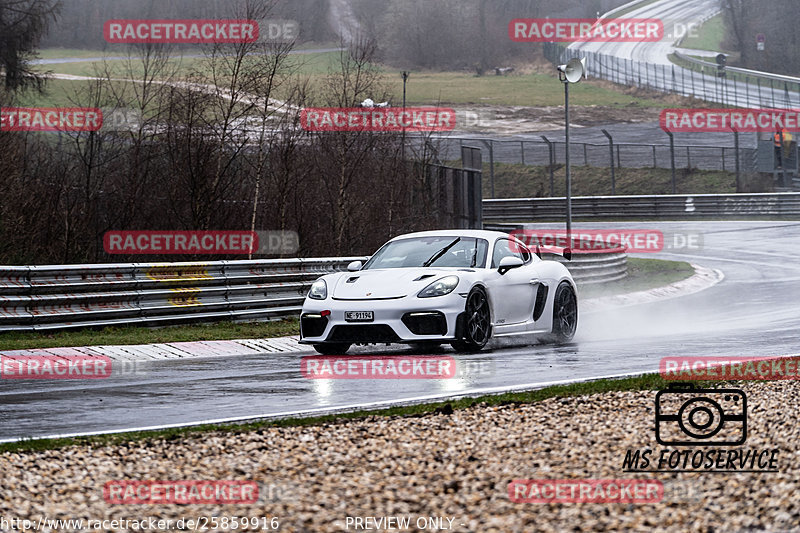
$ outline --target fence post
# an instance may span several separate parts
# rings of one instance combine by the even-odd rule
[[[675,92],[675,88],[676,80],[674,64],[671,67],[672,87],[672,92]]]
[[[749,76],[746,76],[745,81],[746,96],[745,105],[742,107],[750,107],[749,98]]]
[[[524,167],[525,163],[524,146],[524,141],[521,140],[520,142],[521,154],[521,163]]]
[[[701,75],[702,83],[702,98],[700,98],[704,100],[707,98],[706,87],[706,83],[705,79],[706,77],[704,71],[701,70],[700,75]]]
[[[653,167],[654,169],[657,168],[656,151],[656,145],[654,144],[652,145],[653,163]]]
[[[775,98],[774,81],[771,77],[770,79],[770,85],[772,101],[772,107],[775,108]]]
[[[546,136],[542,135],[541,138],[547,143],[549,152],[549,163],[550,185],[550,197],[554,197],[554,167],[555,163],[554,158],[554,149],[552,143]]]
[[[758,90],[758,102],[755,107],[759,107],[762,105],[761,102],[762,101],[761,88],[760,78],[756,77]]]
[[[493,148],[493,141],[489,139],[489,148],[490,170],[490,176],[491,196],[493,200],[495,197],[494,161]]]
[[[739,132],[734,129],[735,157],[736,188],[737,193],[741,192],[740,173],[739,145]]]
[[[601,129],[602,133],[608,138],[609,142],[610,163],[611,175],[611,194],[615,196],[615,176],[614,153],[614,146],[613,139],[609,132],[605,129]]]
[[[666,132],[670,139],[670,152],[671,166],[672,188],[672,194],[676,194],[676,173],[675,164],[674,141],[674,136],[672,132],[668,131]]]
[[[787,109],[791,107],[791,104],[789,95],[788,82],[784,82],[785,95],[785,99],[786,103],[785,105]]]

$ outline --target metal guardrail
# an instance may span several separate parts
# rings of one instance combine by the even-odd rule
[[[333,258],[227,261],[187,263],[139,263],[84,265],[0,266],[0,331],[26,331],[61,330],[74,328],[135,325],[160,326],[208,321],[265,319],[299,313],[306,294],[312,282],[323,274],[343,270],[353,260],[367,261],[367,257]],[[625,277],[627,269],[627,255],[621,249],[605,254],[577,254],[566,264],[579,283],[595,283]],[[561,256],[553,256],[554,260],[565,261]]]
[[[196,263],[178,263],[23,266],[0,266],[0,331],[54,330],[82,327],[139,325],[156,326],[191,322],[260,319],[299,313],[307,290],[315,279],[326,273],[343,270],[353,260],[366,260],[366,257],[224,261]]]
[[[800,193],[755,193],[751,194],[719,194],[575,197],[572,201],[573,218],[586,220],[601,219],[628,220],[659,219],[686,220],[723,219],[800,219]],[[524,223],[564,220],[565,198],[557,198],[532,198],[483,200],[483,220],[487,223]]]
[[[626,247],[622,246],[595,251],[573,250],[571,260],[567,260],[558,254],[542,253],[542,259],[554,260],[562,263],[566,266],[576,283],[584,285],[614,281],[627,277],[628,271]],[[521,225],[515,224],[485,224],[483,229],[509,232],[523,229]]]
[[[745,75],[750,76],[796,84],[800,83],[800,78],[792,76],[783,75],[731,66],[725,65],[725,71],[729,72],[733,72]],[[717,63],[702,60],[675,50],[674,55],[680,59],[699,66],[715,69],[718,67]]]

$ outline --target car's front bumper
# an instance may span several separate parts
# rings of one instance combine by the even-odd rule
[[[464,312],[466,297],[455,292],[448,295],[426,299],[410,296],[396,299],[374,300],[335,300],[331,298],[322,301],[306,299],[301,314],[301,344],[338,343],[408,343],[430,341],[448,342],[457,339],[457,324],[459,315]],[[345,318],[346,311],[373,311],[375,320],[368,322],[347,322]]]

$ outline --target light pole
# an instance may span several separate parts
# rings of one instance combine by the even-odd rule
[[[576,83],[586,74],[585,62],[585,58],[572,58],[567,64],[557,66],[560,81],[564,84],[565,92],[565,150],[566,184],[566,204],[567,218],[566,223],[567,239],[571,243],[572,208],[571,201],[571,178],[570,155],[570,132],[569,109],[569,84]]]

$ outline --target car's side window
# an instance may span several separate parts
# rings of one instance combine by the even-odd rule
[[[526,264],[531,261],[532,255],[530,251],[529,251],[527,247],[521,245],[517,245],[520,252],[521,252],[521,256],[525,264]]]
[[[501,260],[505,257],[517,257],[521,259],[526,263],[530,261],[531,255],[529,251],[524,247],[505,238],[500,238],[495,243],[492,256],[492,268],[498,268]]]

